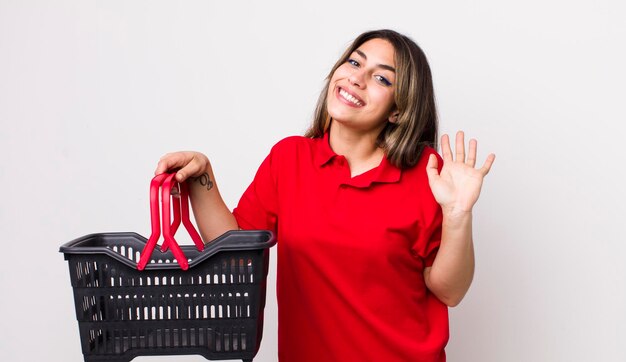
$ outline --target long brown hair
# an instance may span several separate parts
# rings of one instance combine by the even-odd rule
[[[326,83],[320,94],[314,115],[314,120],[304,136],[312,138],[320,138],[329,128],[331,119],[326,107],[327,95],[331,78],[337,68],[347,61],[351,54],[366,41],[377,38],[389,41],[395,49],[396,81],[394,87],[394,94],[395,106],[399,113],[396,123],[388,122],[377,138],[377,145],[385,150],[386,156],[391,163],[400,168],[408,168],[414,166],[418,161],[425,146],[437,148],[438,128],[437,115],[431,71],[426,56],[419,46],[410,38],[395,31],[386,29],[365,32],[358,36],[335,64],[326,79]]]

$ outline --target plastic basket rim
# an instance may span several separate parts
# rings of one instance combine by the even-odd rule
[[[189,269],[191,269],[205,260],[218,253],[224,251],[243,251],[268,249],[276,244],[276,239],[273,233],[268,230],[230,230],[208,243],[202,251],[189,262]],[[97,237],[120,238],[134,238],[145,244],[147,242],[147,238],[135,232],[103,232],[101,233],[91,233],[77,238],[65,243],[59,248],[59,252],[63,253],[67,258],[68,254],[77,255],[83,255],[104,254],[136,270],[138,263],[118,253],[106,246],[81,246],[80,244]],[[178,263],[148,263],[144,270],[181,269]],[[194,245],[181,245],[180,247],[186,255],[190,251],[198,251]],[[265,241],[250,241],[254,238],[258,238],[260,236],[264,237]],[[160,245],[158,245],[152,253],[159,253]],[[245,243],[240,240],[243,238],[247,239]]]

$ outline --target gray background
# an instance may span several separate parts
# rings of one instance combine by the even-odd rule
[[[623,140],[626,29],[624,6],[620,1],[365,1],[351,2],[323,1],[48,1],[0,0],[0,157],[2,256],[0,263],[0,354],[2,361],[82,361],[66,262],[58,251],[59,245],[89,232],[134,231],[149,236],[148,185],[159,157],[168,151],[194,149],[210,155],[226,203],[233,208],[271,146],[285,136],[302,133],[308,124],[326,73],[350,41],[364,30],[387,27],[406,33],[423,46],[433,70],[443,134],[462,129],[479,140],[479,159],[494,151],[498,157],[475,210],[475,238],[477,269],[473,286],[461,305],[451,310],[451,339],[447,349],[450,361],[625,361],[626,251],[623,234],[626,203]],[[275,264],[271,266],[265,332],[257,361],[276,361]],[[140,358],[136,361],[202,361],[201,356]]]

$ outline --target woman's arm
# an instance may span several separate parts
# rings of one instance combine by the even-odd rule
[[[441,245],[432,266],[425,269],[424,274],[426,285],[440,300],[449,306],[456,306],[463,299],[471,284],[474,272],[474,253],[472,235],[472,208],[478,199],[484,178],[489,171],[495,159],[495,155],[490,154],[480,169],[475,169],[477,144],[476,140],[470,140],[469,147],[469,152],[466,159],[463,132],[459,131],[456,136],[455,158],[453,158],[448,135],[442,136],[442,154],[444,165],[440,174],[437,169],[437,158],[431,154],[427,167],[430,186],[435,198],[442,208],[443,216]]]
[[[209,159],[203,154],[196,152],[174,152],[161,157],[154,174],[158,174],[177,169],[176,176],[177,182],[188,182],[189,186],[191,203],[196,222],[203,240],[209,242],[229,230],[234,230],[238,229],[237,221],[222,199],[218,189]]]
[[[442,225],[442,238],[440,246],[432,266],[425,269],[424,274],[426,285],[442,302],[451,307],[458,305],[470,287],[474,272],[474,254],[472,236],[472,216],[470,212],[451,217],[444,215]]]

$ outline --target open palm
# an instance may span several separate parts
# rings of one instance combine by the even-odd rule
[[[442,170],[438,173],[438,164],[437,159],[434,155],[430,156],[427,166],[427,172],[431,189],[436,200],[441,206],[444,212],[466,212],[471,211],[479,196],[484,178],[488,173],[495,159],[495,154],[489,154],[482,168],[475,168],[477,148],[477,141],[473,139],[469,142],[468,155],[465,154],[464,133],[460,130],[456,135],[455,152],[453,156],[448,135],[443,135],[441,140],[442,156],[444,163]]]

